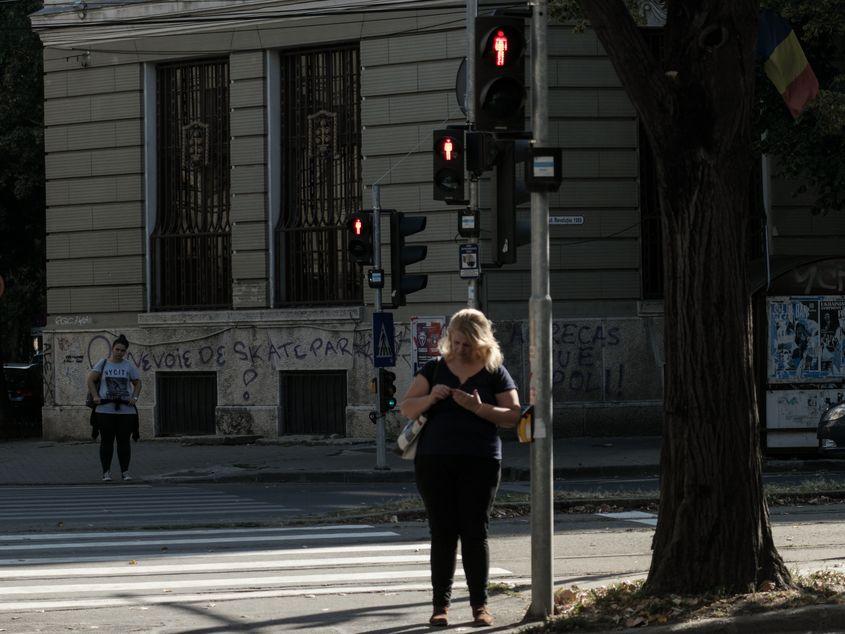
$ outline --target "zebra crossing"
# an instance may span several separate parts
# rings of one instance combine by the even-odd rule
[[[322,526],[172,530],[0,534],[0,613],[204,602],[279,597],[383,592],[424,591],[429,590],[429,543],[406,541],[398,531],[369,525],[330,525]],[[511,571],[491,565],[491,582],[509,577]],[[456,586],[462,586],[462,571],[458,565]]]
[[[131,524],[156,518],[166,521],[200,521],[207,518],[225,517],[235,519],[288,515],[302,510],[213,489],[179,486],[155,486],[144,484],[122,484],[118,485],[71,486],[0,487],[0,523],[24,520],[34,523],[81,522],[119,519]]]

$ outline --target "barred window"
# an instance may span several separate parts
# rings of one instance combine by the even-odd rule
[[[639,162],[639,186],[641,266],[640,270],[642,299],[662,299],[664,292],[664,263],[662,247],[662,226],[655,158],[642,123],[640,122],[638,132]],[[663,56],[664,44],[664,32],[662,28],[642,28],[640,30],[653,54],[660,60]]]
[[[280,304],[328,304],[361,303],[363,295],[360,270],[350,260],[347,251],[345,224],[349,214],[360,208],[362,199],[359,55],[357,46],[347,46],[296,51],[281,56],[282,124],[282,207],[275,233],[277,258],[276,295]]]
[[[195,308],[231,308],[231,272],[228,60],[215,59],[158,65],[156,82],[157,150],[157,196],[156,225],[151,237],[151,249],[153,280],[153,309],[158,310],[175,310]]]

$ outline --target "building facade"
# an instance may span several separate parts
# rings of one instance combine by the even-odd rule
[[[467,282],[459,276],[456,210],[431,199],[431,130],[465,122],[455,95],[456,74],[466,51],[465,12],[446,2],[210,0],[187,2],[103,2],[90,6],[49,0],[31,20],[45,47],[45,134],[47,177],[48,325],[44,333],[45,382],[44,437],[57,439],[88,437],[88,411],[84,406],[84,376],[120,332],[130,340],[129,357],[140,368],[144,387],[139,407],[143,435],[254,434],[272,437],[288,434],[372,435],[372,291],[347,254],[345,222],[351,212],[371,206],[372,185],[380,184],[382,207],[427,216],[427,229],[411,239],[428,244],[428,257],[411,269],[429,276],[427,288],[408,297],[408,305],[395,311],[400,393],[411,380],[414,339],[410,330],[413,317],[444,317],[467,304]],[[633,435],[660,431],[663,360],[662,265],[652,163],[634,111],[594,33],[556,24],[549,31],[549,112],[552,143],[563,148],[564,182],[551,199],[551,290],[554,303],[554,401],[556,433],[567,435]],[[508,364],[527,402],[529,251],[521,247],[516,265],[490,268],[490,183],[482,187],[480,305],[495,321]],[[842,221],[811,217],[807,200],[790,198],[790,183],[774,183],[774,255],[796,257],[795,264],[842,252]],[[579,217],[578,225],[553,218]]]

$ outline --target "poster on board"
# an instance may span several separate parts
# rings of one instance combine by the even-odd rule
[[[845,401],[845,390],[827,389],[823,390],[788,390],[766,391],[766,429],[787,429],[794,430],[805,428],[812,431],[816,430],[821,416],[828,408]]]
[[[772,297],[767,300],[769,321],[768,378],[770,382],[811,383],[842,380],[845,376],[845,363],[842,358],[845,347],[845,296],[801,296],[797,297]]]
[[[438,347],[440,339],[445,331],[446,321],[446,316],[437,316],[433,317],[412,317],[410,321],[412,342],[412,364],[415,375],[427,362],[440,356]]]

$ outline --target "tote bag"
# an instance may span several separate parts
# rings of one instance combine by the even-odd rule
[[[413,460],[416,454],[416,450],[420,435],[427,420],[425,414],[421,414],[419,417],[406,423],[398,437],[396,443],[395,453],[406,460]],[[436,385],[436,378],[442,359],[438,359],[434,374],[432,378],[432,383]]]

